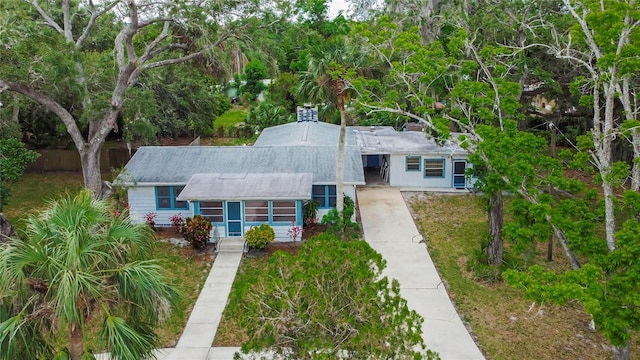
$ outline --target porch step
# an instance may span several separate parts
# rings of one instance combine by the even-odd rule
[[[230,253],[246,252],[247,247],[246,246],[246,242],[244,238],[238,238],[235,237],[231,238],[223,238],[218,240],[217,247],[217,252],[219,253],[223,252]]]

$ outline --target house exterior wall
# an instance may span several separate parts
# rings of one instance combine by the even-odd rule
[[[170,217],[178,213],[181,213],[183,217],[192,217],[194,208],[193,204],[189,204],[189,209],[180,209],[158,210],[156,203],[156,193],[155,186],[136,186],[128,189],[128,198],[130,218],[133,223],[144,223],[145,219],[144,215],[152,212],[156,214],[156,225],[160,227],[166,227],[171,226]]]
[[[452,158],[447,156],[427,154],[413,154],[409,155],[401,154],[392,154],[390,157],[389,182],[389,186],[406,187],[429,188],[453,188],[453,160],[466,160],[465,156]],[[444,174],[440,177],[425,177],[425,171],[424,166],[425,160],[440,160],[444,161]],[[407,156],[415,157],[419,157],[420,170],[407,170]],[[466,182],[468,187],[472,187],[473,183],[473,178]]]
[[[152,212],[156,214],[156,225],[160,227],[166,227],[171,226],[170,217],[176,214],[181,213],[183,217],[192,217],[196,214],[200,214],[199,207],[199,202],[189,202],[189,210],[182,209],[158,210],[156,202],[156,191],[155,186],[136,186],[128,189],[129,207],[130,217],[133,223],[144,223],[145,219],[144,215]],[[269,226],[272,226],[276,234],[276,241],[291,241],[287,233],[291,226],[290,224],[283,224],[273,223]],[[213,223],[214,230],[220,238],[227,237],[227,227],[225,222]],[[356,186],[347,184],[344,189],[344,193],[356,202]],[[297,210],[296,222],[300,227],[303,221],[302,216],[302,209],[303,199],[296,202]],[[242,221],[243,235],[256,223],[245,223],[244,201],[240,201],[242,205]],[[329,208],[318,209],[318,221],[331,210]],[[356,214],[352,219],[355,221]],[[225,211],[225,220],[226,218],[226,210]],[[226,201],[224,207],[226,208]]]
[[[346,184],[345,183],[344,190],[344,194],[348,196],[357,204],[356,191],[356,185]],[[325,215],[328,214],[331,209],[332,208],[318,208],[317,217],[317,221],[320,222]],[[357,213],[357,212],[352,216],[352,221],[355,221]]]
[[[344,194],[348,196],[356,203],[357,203],[356,194],[356,186],[354,185],[349,184],[345,184],[344,189]],[[319,223],[322,219],[332,208],[318,208],[317,216],[317,220]],[[357,214],[354,214],[354,221],[355,219],[355,215]]]
[[[240,220],[242,232],[242,236],[254,226],[257,226],[263,223],[270,225],[274,230],[275,234],[275,241],[289,241],[288,232],[292,225],[289,223],[279,222],[248,222],[245,207],[245,201],[238,200],[234,200],[231,202],[239,202],[241,207],[240,216]],[[228,236],[228,231],[227,201],[223,200],[214,200],[217,201],[222,201],[223,211],[223,222],[213,222],[214,230],[218,238],[223,238]],[[296,200],[296,218],[295,222],[298,226],[302,226],[302,200]],[[194,202],[193,205],[196,214],[200,214],[200,202]],[[262,200],[266,202],[270,200]],[[212,241],[216,240],[212,238]]]

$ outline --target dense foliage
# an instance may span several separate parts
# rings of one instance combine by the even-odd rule
[[[625,261],[636,253],[631,242],[637,223],[633,195],[622,195],[622,190],[640,191],[639,53],[640,13],[635,0],[588,1],[454,2],[401,0],[380,2],[353,0],[354,17],[329,19],[327,0],[255,2],[247,0],[172,4],[119,3],[101,13],[106,4],[72,0],[68,8],[14,0],[0,2],[0,42],[6,45],[0,48],[0,118],[22,126],[24,140],[36,146],[76,146],[83,161],[85,185],[99,192],[101,181],[96,158],[107,135],[154,143],[159,136],[210,135],[214,118],[230,106],[220,91],[232,77],[246,81],[247,130],[253,132],[289,121],[297,105],[307,102],[319,105],[322,120],[341,124],[341,140],[348,124],[402,126],[408,119],[423,124],[426,135],[442,143],[454,138],[470,155],[473,171],[468,171],[482,192],[489,222],[487,236],[477,240],[479,251],[473,260],[500,278],[510,248],[527,266],[535,260],[541,241],[547,245],[547,258],[552,261],[553,246],[560,245],[572,271],[549,274],[546,269],[508,275],[512,284],[538,290],[526,293],[537,300],[558,301],[580,300],[612,343],[615,358],[628,359],[624,352],[631,332],[638,328],[636,314],[618,308],[632,309],[640,290],[625,283],[635,281],[633,265]],[[350,217],[339,197],[336,210],[329,214],[330,231],[351,239]],[[154,21],[145,24],[121,21],[138,11]],[[343,172],[344,158],[337,157],[337,175]],[[257,105],[253,100],[264,89],[265,101]],[[265,77],[274,80],[266,90],[261,83]],[[508,198],[513,204],[505,215],[504,201]],[[338,193],[343,193],[341,176],[337,176]],[[611,292],[600,291],[610,278]],[[155,18],[157,14],[170,14],[173,19]]]
[[[13,239],[0,250],[0,359],[67,358],[77,360],[91,356],[94,349],[85,348],[84,339],[93,323],[99,327],[98,345],[120,359],[146,358],[158,344],[153,328],[167,317],[178,295],[174,287],[166,282],[161,274],[158,262],[149,258],[153,254],[154,234],[146,224],[135,225],[130,223],[127,212],[115,216],[107,202],[95,200],[90,192],[85,190],[76,196],[71,195],[53,202],[40,215],[29,218],[24,240]]]
[[[382,276],[386,261],[364,241],[343,242],[330,234],[312,238],[303,244],[298,254],[294,255],[280,251],[273,254],[266,268],[247,286],[235,289],[232,298],[241,303],[242,314],[237,314],[248,331],[249,339],[241,348],[246,352],[270,349],[285,358],[298,359],[357,358],[434,359],[436,355],[425,349],[421,333],[422,318],[414,311],[408,309],[406,301],[399,296],[399,283]]]

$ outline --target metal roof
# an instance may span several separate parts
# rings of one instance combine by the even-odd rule
[[[298,122],[284,124],[264,129],[253,146],[337,146],[339,138],[340,126],[323,122]],[[349,126],[346,133],[345,144],[348,146],[356,146],[356,140],[353,132]]]
[[[194,174],[176,200],[181,201],[191,200],[200,201],[225,199],[229,200],[238,199],[248,200],[255,199],[288,200],[295,200],[310,199],[313,179],[313,173],[268,173],[210,173],[208,174]]]
[[[160,184],[186,184],[194,174],[207,173],[313,173],[313,182],[317,184],[328,183],[335,183],[337,146],[279,146],[267,147],[247,146],[225,147],[201,146],[147,146],[139,149],[125,167],[125,171],[118,178],[123,182],[129,184],[135,183]],[[345,165],[344,182],[351,184],[364,184],[363,165],[361,155],[357,147],[349,146],[345,148]]]
[[[452,134],[451,139],[447,140],[441,145],[434,140],[426,137],[425,133],[411,131],[403,132],[399,132],[388,126],[355,126],[351,128],[355,134],[357,143],[363,155],[372,154],[427,154],[450,155],[465,155],[468,153],[465,149],[461,148],[457,139],[460,134]]]

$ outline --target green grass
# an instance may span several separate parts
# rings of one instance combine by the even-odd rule
[[[477,279],[468,271],[466,265],[471,254],[478,251],[480,243],[487,233],[487,216],[478,196],[452,196],[420,195],[409,202],[419,228],[427,242],[430,254],[441,276],[447,283],[450,296],[455,302],[463,321],[468,322],[487,359],[605,359],[611,357],[611,351],[602,347],[610,344],[604,337],[588,328],[590,318],[577,303],[561,306],[546,304],[534,304],[531,300],[525,299],[521,291],[507,286],[501,282],[485,282]],[[555,261],[552,267],[557,269],[566,268],[566,259],[556,245]],[[546,244],[539,247],[538,261],[544,265],[543,254]],[[632,348],[632,354],[638,354],[638,348],[636,343]]]
[[[74,193],[79,191],[83,185],[82,175],[79,173],[35,173],[23,175],[17,182],[9,185],[10,193],[9,201],[4,210],[4,214],[18,231],[23,230],[28,216],[36,214],[44,208],[49,201],[56,199],[66,193]]]
[[[216,129],[220,127],[228,128],[234,126],[238,123],[243,122],[247,113],[246,109],[235,107],[230,109],[216,119],[214,123],[214,128]]]
[[[193,250],[189,247],[180,248],[164,242],[158,241],[154,254],[154,258],[158,259],[168,282],[175,285],[181,291],[182,297],[170,316],[156,331],[159,336],[162,347],[174,347],[183,330],[193,305],[198,297],[201,287],[205,280],[211,265],[211,260],[209,254]],[[12,224],[20,231],[24,229],[24,222],[28,216],[36,214],[45,208],[48,202],[61,196],[66,193],[73,193],[79,191],[82,187],[82,175],[78,173],[46,173],[44,174],[26,174],[17,182],[10,186],[11,194],[8,205],[4,209],[5,213]],[[88,346],[95,349],[94,340],[96,336],[88,336]],[[97,334],[97,324],[90,326],[92,334]],[[163,235],[167,230],[163,230],[158,235]],[[100,318],[96,315],[94,321]],[[63,340],[66,334],[61,334]]]
[[[168,281],[176,286],[182,295],[180,300],[170,316],[156,331],[163,347],[171,347],[175,346],[182,332],[210,269],[211,265],[211,261],[208,254],[199,252],[188,247],[184,248],[180,248],[160,241],[154,254],[155,258],[159,260],[162,270]]]

